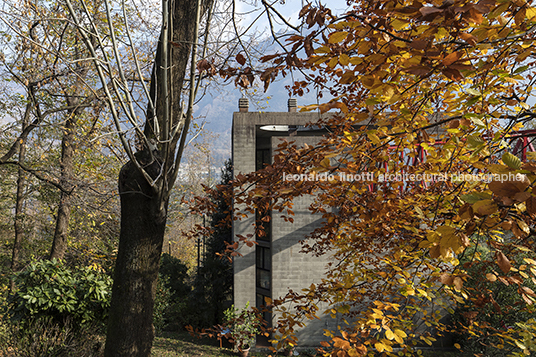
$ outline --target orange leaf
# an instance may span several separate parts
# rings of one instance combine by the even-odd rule
[[[452,285],[454,281],[454,280],[453,276],[448,273],[444,273],[440,275],[440,279],[441,283],[445,284],[446,285]]]
[[[425,40],[415,39],[408,45],[411,47],[418,50],[422,50],[426,48],[428,46],[429,42]]]
[[[423,76],[428,74],[429,72],[430,74],[430,68],[429,68],[425,66],[414,66],[404,69],[404,71],[418,76]]]
[[[531,197],[527,199],[525,203],[526,205],[526,207],[527,213],[534,217],[536,214],[536,198],[535,196],[531,196]]]
[[[334,347],[343,349],[347,349],[350,347],[350,343],[349,342],[338,337],[334,337],[333,339],[334,343]]]
[[[474,46],[477,42],[477,38],[470,34],[466,33],[460,33],[459,35],[461,39],[462,39],[469,44]]]
[[[522,288],[521,286],[521,290],[526,294],[533,297],[536,297],[536,295],[533,290],[527,287],[523,286]]]
[[[463,280],[459,277],[455,277],[453,283],[455,287],[456,290],[460,291],[462,289],[463,285]]]
[[[435,245],[430,248],[430,257],[433,258],[438,258],[440,255],[440,247],[439,245]]]
[[[442,62],[444,66],[449,66],[461,58],[463,54],[461,51],[457,51],[459,52],[455,52],[451,53],[444,58]]]
[[[447,67],[446,69],[442,70],[442,73],[448,78],[452,80],[456,81],[460,80],[464,78],[460,71],[458,69]]]

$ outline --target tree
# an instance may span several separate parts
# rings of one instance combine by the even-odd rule
[[[193,103],[196,91],[196,71],[211,73],[213,66],[207,61],[197,62],[197,47],[200,18],[212,8],[213,1],[162,1],[162,26],[150,81],[150,89],[145,86],[145,77],[139,63],[135,61],[132,69],[123,67],[121,50],[115,27],[111,20],[117,12],[122,11],[126,48],[134,58],[138,54],[133,44],[125,7],[114,8],[112,3],[105,2],[104,12],[108,19],[108,29],[105,33],[96,27],[92,20],[99,14],[100,9],[87,7],[82,2],[76,7],[83,9],[83,17],[78,14],[72,1],[65,2],[70,14],[70,18],[91,54],[120,140],[129,160],[122,168],[119,177],[119,190],[121,201],[121,228],[119,246],[114,275],[114,281],[105,352],[105,356],[149,356],[153,338],[152,312],[170,194],[176,179],[192,115]],[[143,127],[138,121],[138,114],[134,107],[135,94],[130,88],[127,74],[140,81],[142,95],[146,97],[147,105]],[[135,136],[130,138],[124,130],[127,125],[134,129]],[[187,100],[183,99],[185,85],[188,85]],[[138,142],[137,148],[133,149],[130,139]],[[117,66],[117,71],[112,66],[112,57]],[[188,103],[183,107],[183,101]]]
[[[431,345],[436,338],[419,326],[424,322],[440,335],[449,331],[442,319],[456,304],[470,305],[470,316],[478,317],[481,304],[494,301],[493,290],[479,291],[465,285],[469,280],[514,286],[516,303],[532,316],[536,293],[525,283],[536,278],[534,229],[536,213],[536,197],[533,191],[536,169],[531,152],[526,163],[510,152],[515,131],[536,115],[531,99],[535,76],[535,43],[536,10],[531,1],[433,1],[348,1],[351,10],[337,17],[325,6],[308,4],[300,11],[301,27],[287,37],[283,52],[262,58],[272,64],[259,75],[267,86],[276,76],[299,70],[305,78],[293,84],[292,93],[300,95],[313,88],[333,99],[301,108],[330,114],[316,124],[329,129],[331,134],[315,146],[302,147],[282,142],[271,166],[252,174],[237,177],[234,205],[246,204],[249,212],[266,207],[292,219],[292,198],[310,194],[316,199],[309,211],[322,215],[325,223],[305,240],[303,250],[312,254],[333,254],[334,263],[329,265],[324,280],[302,292],[292,292],[271,302],[273,310],[288,316],[274,330],[292,341],[292,329],[320,313],[337,315],[348,323],[328,333],[332,340],[324,346],[335,356],[365,355],[373,351],[388,354],[398,345],[407,356],[419,344]],[[495,350],[511,350],[514,355],[530,354],[527,333],[534,333],[533,318],[507,328],[478,324],[486,319],[468,318],[461,327],[467,336],[493,335]],[[284,181],[283,175],[333,173],[333,180],[312,180]],[[320,301],[333,307],[327,311],[317,311]],[[290,315],[283,305],[290,301],[296,307]],[[479,246],[485,246],[489,254],[475,254]]]
[[[91,65],[86,59],[89,55],[82,44],[77,41],[78,36],[71,25],[62,20],[66,13],[61,13],[62,9],[56,2],[27,3],[22,6],[8,1],[4,4],[12,9],[11,13],[2,15],[1,20],[5,23],[6,31],[2,37],[2,41],[9,50],[2,58],[3,84],[16,92],[25,93],[23,102],[25,109],[20,120],[15,116],[9,119],[22,122],[19,136],[2,157],[1,164],[19,165],[19,178],[16,203],[15,238],[13,246],[12,268],[17,268],[20,253],[22,236],[22,193],[25,188],[24,173],[29,171],[45,183],[52,183],[59,191],[58,201],[54,206],[55,227],[50,254],[50,258],[63,258],[67,252],[70,218],[72,208],[81,187],[85,185],[76,174],[76,152],[88,146],[97,147],[101,145],[89,144],[89,140],[97,140],[97,134],[103,126],[99,121],[103,105],[99,101],[99,89],[96,89],[91,70]],[[45,167],[44,153],[40,158],[40,162],[23,162],[28,140],[35,148],[47,154],[47,159],[52,157]],[[53,158],[58,147],[61,152],[58,157]],[[102,28],[104,22],[100,21],[96,24]],[[38,157],[36,150],[29,154]],[[48,152],[44,147],[49,146]],[[18,156],[16,160],[11,159]]]
[[[192,304],[192,308],[197,311],[197,320],[194,324],[201,328],[223,323],[224,317],[224,312],[232,300],[232,289],[233,279],[232,262],[225,256],[226,246],[232,242],[232,232],[229,220],[232,204],[231,200],[232,164],[231,160],[227,160],[221,172],[221,178],[219,184],[214,188],[206,187],[208,193],[215,209],[209,216],[210,227],[198,227],[193,238],[204,242],[206,247],[202,263],[198,269],[195,277]],[[192,207],[190,212],[195,212],[198,208]]]

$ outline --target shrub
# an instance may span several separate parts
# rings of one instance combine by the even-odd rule
[[[505,355],[521,347],[514,341],[508,338],[497,338],[495,333],[516,328],[522,331],[530,331],[531,335],[536,329],[534,322],[536,318],[536,309],[534,305],[528,305],[522,298],[518,291],[518,285],[511,283],[506,284],[499,281],[493,282],[477,278],[491,272],[496,268],[489,250],[484,246],[475,251],[468,251],[466,256],[478,256],[481,260],[466,261],[468,278],[464,286],[472,292],[473,300],[466,304],[460,303],[452,316],[455,330],[469,325],[473,322],[478,322],[480,329],[480,334],[473,333],[455,334],[455,340],[468,352],[498,355]],[[525,278],[520,274],[516,274],[516,279],[522,280],[524,285],[535,291],[536,287],[532,279]],[[529,258],[526,252],[517,255],[516,259],[519,263],[525,258]],[[522,332],[518,337],[523,341],[526,341]],[[533,344],[526,343],[528,348],[534,348]],[[498,349],[497,346],[504,346]]]
[[[44,319],[59,323],[70,321],[75,327],[90,323],[94,323],[104,325],[107,319],[110,302],[112,279],[104,273],[86,267],[70,269],[64,265],[62,261],[52,260],[44,260],[37,262],[33,262],[24,270],[16,274],[14,279],[17,290],[8,300],[7,317],[14,321],[24,321]]]
[[[233,304],[229,309],[224,311],[225,323],[229,330],[229,334],[235,346],[235,350],[241,350],[248,349],[255,344],[256,335],[260,332],[261,323],[259,318],[256,313],[251,310],[248,301],[242,310],[235,309]]]
[[[24,323],[4,321],[0,326],[2,331],[0,335],[0,356],[9,357],[88,357],[99,356],[103,349],[104,341],[103,337],[99,337],[96,328],[90,324],[86,324],[82,327],[76,326],[75,328],[70,321],[65,321],[61,326],[55,322],[49,319],[42,318],[29,321]]]
[[[170,278],[160,275],[159,276],[157,284],[157,288],[153,310],[153,324],[157,332],[162,332],[167,322],[167,320],[170,315],[171,299],[172,293],[170,288],[168,287]]]
[[[155,328],[158,330],[175,330],[182,329],[187,323],[192,315],[196,315],[199,311],[190,309],[187,303],[191,288],[188,282],[188,267],[178,259],[168,254],[164,253],[161,259],[160,273],[154,312],[155,316]],[[161,312],[156,309],[164,308]]]

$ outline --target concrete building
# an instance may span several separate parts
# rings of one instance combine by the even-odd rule
[[[236,308],[241,308],[249,301],[251,305],[264,305],[264,297],[276,298],[285,296],[289,289],[299,291],[320,280],[325,272],[329,257],[317,257],[300,253],[301,247],[299,241],[303,239],[320,224],[320,217],[311,214],[308,210],[312,198],[304,197],[294,201],[294,223],[286,222],[277,214],[273,214],[265,237],[256,237],[257,245],[250,247],[244,246],[240,248],[241,257],[236,257],[233,263],[234,269],[234,303]],[[232,152],[234,176],[252,172],[271,162],[274,151],[281,140],[295,141],[297,145],[305,143],[315,144],[325,132],[320,128],[306,128],[305,125],[319,119],[320,113],[296,113],[296,99],[289,99],[289,112],[248,112],[248,99],[240,99],[238,112],[234,113],[232,129]],[[298,333],[300,346],[318,346],[320,341],[325,339],[322,329],[336,327],[336,321],[327,317],[319,320],[307,321],[307,326]],[[254,234],[255,217],[251,215],[248,218],[233,222],[233,236]],[[274,320],[278,317],[272,316]]]

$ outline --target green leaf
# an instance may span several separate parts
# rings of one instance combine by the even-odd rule
[[[467,138],[467,142],[471,148],[478,148],[485,144],[485,140],[478,136],[468,136]]]
[[[489,199],[492,197],[489,193],[481,192],[476,192],[474,193],[462,195],[460,197],[463,201],[468,203],[473,204],[479,201]]]
[[[512,154],[509,152],[505,152],[502,157],[503,162],[509,167],[516,170],[521,168],[522,163],[520,159],[516,156]]]
[[[526,64],[525,66],[522,66],[516,69],[513,73],[516,74],[521,73],[525,71],[529,68]]]

